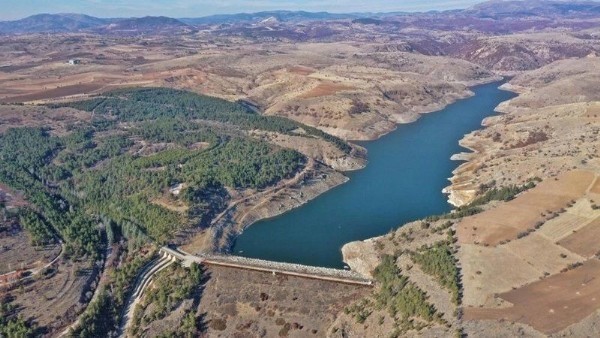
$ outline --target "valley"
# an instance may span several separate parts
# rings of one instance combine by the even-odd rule
[[[80,14],[41,14],[0,24],[0,336],[37,337],[163,336],[186,337],[436,337],[521,336],[530,337],[595,336],[599,322],[598,249],[599,100],[600,20],[597,2],[530,1],[490,1],[464,9],[415,13],[394,12],[343,14],[277,11],[177,19],[166,17],[101,18]],[[160,259],[164,246],[200,255],[229,254],[285,262],[352,270],[373,283],[367,287],[227,266],[165,264],[160,271],[148,269]],[[125,312],[131,325],[121,331]]]

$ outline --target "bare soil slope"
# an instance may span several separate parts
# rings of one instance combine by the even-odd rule
[[[475,152],[464,157],[469,160],[454,171],[451,186],[445,189],[450,193],[449,200],[456,205],[463,205],[473,200],[483,186],[522,184],[528,180],[537,177],[543,178],[552,177],[575,168],[579,168],[594,171],[600,170],[599,150],[600,143],[598,139],[600,115],[600,107],[597,84],[600,79],[600,58],[594,57],[559,61],[535,71],[520,75],[511,80],[505,88],[517,91],[520,95],[516,98],[502,104],[496,109],[504,114],[484,120],[484,129],[466,135],[459,143]]]

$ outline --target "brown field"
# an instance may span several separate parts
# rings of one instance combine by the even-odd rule
[[[511,242],[505,245],[494,247],[487,247],[471,244],[463,244],[459,250],[459,257],[462,267],[463,281],[465,285],[463,303],[469,306],[485,305],[490,306],[498,306],[493,296],[498,293],[505,292],[515,287],[519,287],[535,281],[546,273],[557,273],[570,264],[580,261],[581,257],[536,234],[532,234],[519,240]]]
[[[585,257],[589,258],[599,253],[600,251],[600,218],[596,218],[595,220],[558,242],[558,244],[573,252]]]
[[[576,200],[576,203],[566,209],[566,212],[562,213],[557,217],[545,222],[543,226],[538,232],[541,235],[547,238],[551,241],[555,243],[576,232],[590,223],[600,216],[600,210],[593,210],[591,201],[586,197]]]
[[[86,285],[90,277],[89,262],[61,262],[47,277],[40,276],[20,287],[13,289],[9,293],[14,299],[11,303],[17,306],[20,315],[26,318],[33,318],[39,326],[46,327],[51,335],[73,322],[78,314],[83,308],[84,304],[80,302]]]
[[[502,305],[494,296],[495,293],[502,292],[509,290],[515,285],[522,285],[535,280],[541,276],[541,272],[535,269],[519,258],[506,252],[504,247],[491,247],[487,248],[478,246],[471,244],[466,244],[461,246],[457,257],[461,263],[462,269],[462,283],[464,284],[463,301],[464,306],[477,306],[496,307]]]
[[[341,84],[333,83],[321,83],[314,88],[306,92],[299,96],[301,98],[313,98],[325,96],[334,95],[341,91],[355,89],[352,87]]]
[[[595,177],[595,173],[584,171],[570,171],[555,179],[548,179],[538,185],[535,189],[525,192],[513,200],[487,211],[471,217],[466,218],[457,225],[457,234],[460,243],[470,243],[486,245],[497,245],[504,242],[516,239],[519,233],[534,228],[537,222],[542,222],[546,220],[546,216],[542,216],[542,213],[554,212],[566,207],[568,203],[579,198],[585,193]]]
[[[559,246],[540,235],[534,233],[519,240],[510,242],[506,246],[507,253],[517,256],[527,264],[539,271],[540,275],[544,273],[556,273],[569,264],[581,260],[581,257]],[[510,265],[503,269],[510,270]],[[538,254],[541,252],[545,253],[542,255]]]
[[[4,202],[6,206],[13,207],[19,207],[28,205],[28,203],[20,193],[17,193],[4,184],[0,183],[0,201]]]
[[[9,98],[0,99],[0,102],[6,103],[9,102],[24,102],[42,100],[62,97],[75,95],[82,94],[90,94],[104,87],[104,84],[96,84],[90,83],[88,84],[83,84],[69,85],[61,87],[25,95],[18,96],[14,96]]]
[[[188,309],[192,306],[197,306],[197,315],[202,316],[208,337],[277,337],[287,326],[287,337],[325,337],[338,314],[350,303],[371,292],[371,288],[279,275],[275,276],[269,273],[211,266],[205,271],[208,278],[198,299],[185,301],[165,319],[152,322],[145,328],[144,336],[153,336],[179,325],[184,309]]]
[[[600,104],[584,98],[581,103],[568,103],[575,96],[560,90],[569,86],[566,82],[549,89],[544,83],[565,80],[575,64],[586,74],[586,82],[574,76],[567,81],[582,87],[577,89],[578,94],[590,98],[597,95],[596,87],[583,84],[596,82],[598,59],[556,62],[541,73],[557,68],[562,74],[540,76],[540,86],[529,85],[510,87],[521,93],[518,99],[502,103],[497,110],[506,113],[484,120],[485,129],[469,134],[460,143],[477,151],[457,170],[453,179],[454,195],[460,197],[476,190],[481,184],[492,180],[501,185],[522,184],[528,179],[538,176],[545,179],[537,187],[520,195],[514,200],[497,206],[473,217],[466,218],[457,225],[457,236],[461,244],[458,254],[462,272],[465,331],[469,336],[537,336],[555,335],[563,337],[597,337],[600,283],[597,279],[599,262],[594,256],[600,247],[599,211],[592,207],[600,201],[600,194],[597,127],[597,114]],[[545,130],[549,139],[517,149],[511,149],[509,145],[516,140],[526,139],[530,130]],[[543,101],[552,106],[530,109]],[[536,93],[535,101],[529,102],[530,93]],[[536,228],[534,232],[522,237],[525,232]],[[568,270],[580,262],[583,266]]]
[[[596,194],[600,194],[600,179],[597,179],[593,185],[590,189],[590,192]]]
[[[291,73],[299,75],[307,76],[316,72],[316,70],[308,67],[300,66],[293,66],[295,67],[291,67],[287,70]]]
[[[12,231],[0,232],[0,262],[0,274],[4,274],[16,270],[32,269],[42,267],[54,259],[60,252],[60,245],[56,244],[43,247],[35,247],[31,245],[29,238],[25,232],[19,229],[16,229]]]
[[[600,240],[600,212],[592,207],[588,188],[594,184],[596,175],[589,171],[574,170],[561,175],[558,179],[550,178],[541,183],[535,188],[522,194],[515,199],[458,223],[457,232],[462,243],[458,255],[463,274],[462,280],[464,285],[463,302],[465,306],[464,319],[473,321],[490,320],[517,322],[526,324],[545,334],[555,333],[583,320],[600,308],[600,261],[592,257],[597,253]],[[524,231],[533,227],[536,221],[544,221],[538,229],[528,235],[516,237],[517,231]],[[547,221],[550,211],[559,213]],[[572,267],[582,263],[580,267]]]
[[[59,109],[49,109],[40,106],[33,108],[29,106],[6,106],[0,105],[0,134],[4,133],[7,129],[17,127],[52,127],[52,133],[62,135],[66,133],[69,126],[77,124],[78,122],[85,121],[89,122],[92,114],[74,109],[63,108]]]
[[[464,320],[501,319],[525,323],[546,334],[554,333],[582,320],[596,311],[600,306],[600,261],[594,259],[586,262],[581,266],[572,270],[552,276],[548,278],[500,295],[498,296],[514,305],[509,308],[498,309],[464,308]]]

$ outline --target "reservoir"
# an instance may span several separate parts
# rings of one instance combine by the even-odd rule
[[[327,192],[304,205],[275,218],[260,221],[248,227],[236,241],[232,253],[243,256],[269,260],[337,268],[343,268],[341,248],[346,243],[382,235],[408,222],[431,215],[444,213],[452,210],[441,190],[448,185],[452,171],[461,163],[450,160],[451,155],[465,150],[457,144],[465,134],[480,128],[483,119],[494,114],[494,108],[503,101],[513,98],[516,94],[498,89],[501,81],[471,88],[475,95],[450,105],[441,111],[423,115],[414,123],[401,125],[394,131],[375,141],[358,143],[368,149],[368,163],[365,169],[347,173],[350,181]]]

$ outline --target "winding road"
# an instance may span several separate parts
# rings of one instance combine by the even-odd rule
[[[131,325],[136,306],[139,302],[144,291],[150,284],[154,275],[167,267],[175,261],[171,256],[165,255],[161,255],[159,258],[155,259],[149,263],[143,268],[135,279],[133,291],[128,298],[124,309],[121,316],[121,321],[119,326],[118,337],[125,337],[127,331]]]

